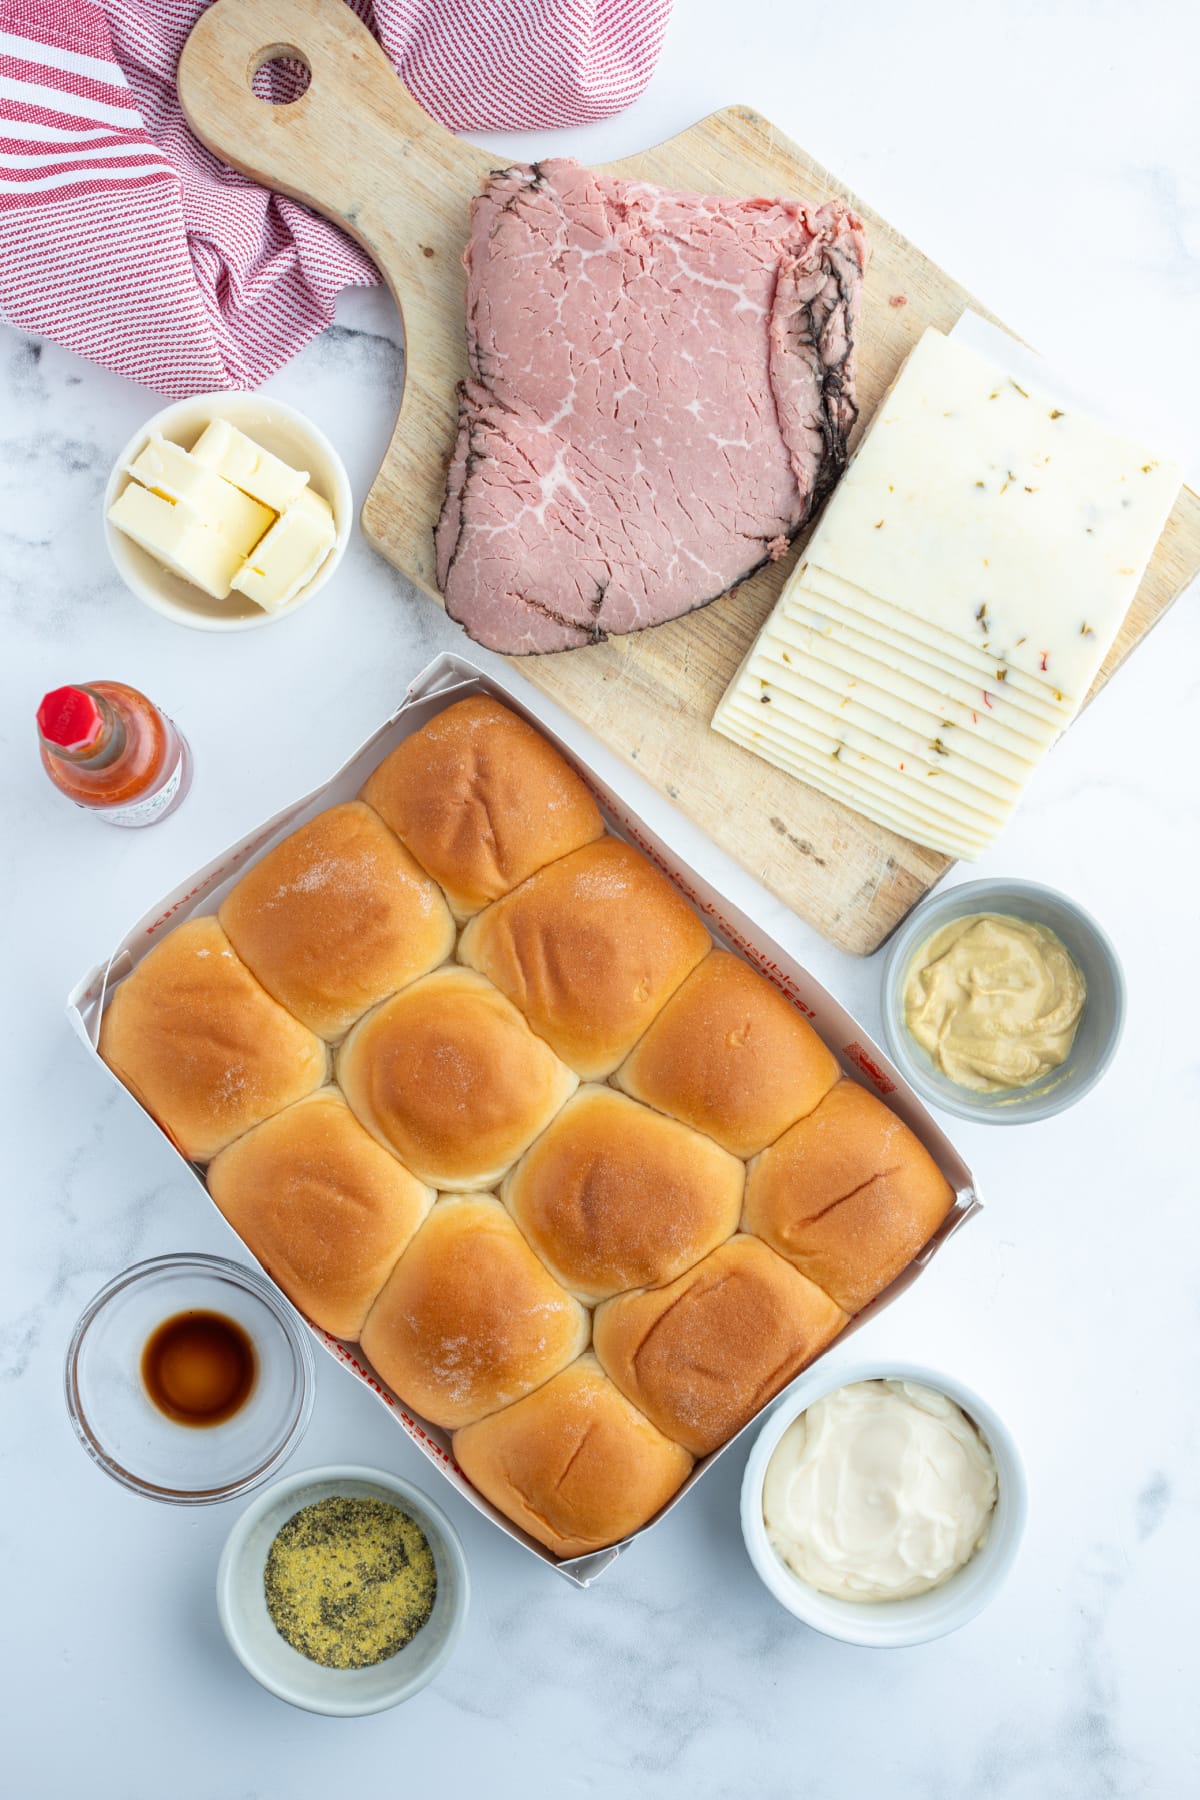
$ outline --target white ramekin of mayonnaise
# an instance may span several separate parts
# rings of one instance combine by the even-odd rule
[[[1020,1457],[1008,1428],[983,1400],[951,1376],[917,1364],[881,1363],[819,1367],[798,1381],[758,1434],[746,1467],[741,1494],[742,1529],[751,1562],[767,1589],[795,1616],[826,1635],[869,1647],[902,1647],[941,1637],[967,1623],[994,1597],[1015,1558],[1026,1516],[1026,1485]]]

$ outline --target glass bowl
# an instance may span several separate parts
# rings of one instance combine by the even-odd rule
[[[1034,882],[992,877],[945,889],[918,905],[890,942],[883,974],[882,1012],[885,1042],[893,1062],[924,1100],[961,1118],[998,1125],[1031,1123],[1063,1112],[1087,1094],[1108,1070],[1121,1038],[1125,1007],[1125,986],[1120,962],[1108,937],[1086,911],[1066,895]],[[934,934],[957,919],[987,913],[1014,917],[1047,927],[1057,935],[1083,975],[1086,994],[1083,1014],[1067,1061],[1033,1084],[1012,1090],[977,1092],[956,1083],[943,1073],[910,1034],[904,1022],[904,990],[913,958]]]
[[[266,1280],[252,1270],[222,1258],[200,1254],[174,1254],[139,1263],[114,1279],[93,1298],[74,1329],[67,1355],[65,1377],[67,1407],[78,1439],[96,1463],[123,1486],[157,1500],[190,1506],[223,1501],[252,1491],[279,1469],[299,1444],[310,1418],[315,1392],[314,1358],[307,1334]],[[162,1321],[187,1311],[209,1311],[229,1318],[251,1338],[257,1359],[253,1385],[242,1407],[224,1422],[206,1426],[176,1423],[156,1407],[142,1382],[141,1361],[145,1344]]]

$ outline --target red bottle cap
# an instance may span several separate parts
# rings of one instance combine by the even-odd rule
[[[103,728],[103,716],[95,697],[80,688],[66,686],[45,695],[37,712],[37,724],[43,738],[65,750],[74,751],[86,748],[96,740]]]

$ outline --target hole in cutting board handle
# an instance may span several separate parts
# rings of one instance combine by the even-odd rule
[[[309,87],[312,77],[311,65],[301,51],[289,44],[274,44],[261,50],[252,61],[248,74],[250,89],[257,99],[271,105],[290,105],[300,99]]]

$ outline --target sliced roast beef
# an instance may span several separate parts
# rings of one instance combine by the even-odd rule
[[[461,390],[460,425],[437,534],[438,578],[450,614],[479,642],[509,654],[557,651],[656,625],[708,603],[786,547],[841,472],[854,419],[854,344],[865,251],[859,220],[842,204],[809,209],[797,201],[708,199],[596,174],[564,159],[498,173],[474,204],[466,264],[470,377]]]

